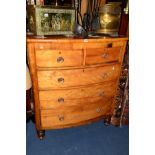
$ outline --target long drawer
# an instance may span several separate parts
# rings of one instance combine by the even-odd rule
[[[36,53],[36,63],[37,67],[59,67],[74,66],[78,66],[82,65],[83,61],[83,51],[81,50],[54,50],[50,49],[52,50],[37,50]]]
[[[113,65],[108,65],[100,67],[90,68],[81,69],[77,69],[71,70],[73,69],[67,70],[57,70],[43,71],[39,71],[37,72],[38,78],[38,82],[39,88],[40,90],[47,89],[54,89],[68,87],[83,86],[91,84],[95,84],[104,82],[105,81],[110,81],[114,80],[118,77],[119,73],[120,66],[119,64],[115,64]]]
[[[50,128],[58,126],[58,127],[63,125],[67,125],[79,123],[83,121],[85,121],[90,120],[103,115],[107,115],[111,113],[111,106],[112,100],[108,100],[104,105],[102,101],[94,103],[95,104],[88,104],[81,106],[75,106],[68,108],[60,108],[62,109],[57,108],[50,110],[41,110],[41,123],[42,127],[46,128]]]
[[[58,107],[60,108],[66,106],[80,105],[83,106],[83,104],[96,102],[101,100],[104,102],[105,102],[114,95],[116,89],[116,83],[114,82],[108,82],[110,83],[99,85],[95,85],[87,87],[78,88],[74,89],[65,89],[46,91],[39,91],[39,93],[40,105],[41,109],[46,109]]]

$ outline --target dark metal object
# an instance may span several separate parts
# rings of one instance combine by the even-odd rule
[[[77,24],[76,23],[74,30],[74,34],[78,36],[82,36],[84,38],[88,38],[88,35],[86,31],[81,25]]]
[[[88,36],[87,32],[86,31],[82,26],[83,25],[79,25],[82,24],[82,17],[80,12],[81,8],[81,0],[79,1],[80,0],[75,0],[75,16],[76,16],[75,20],[76,22],[74,28],[74,34],[78,36],[82,36],[83,38],[87,38]]]
[[[94,7],[93,11],[92,24],[92,30],[94,31],[100,28],[100,20],[99,13],[99,9],[101,2],[101,0],[94,0]]]
[[[82,20],[82,25],[87,32],[91,30],[91,8],[92,0],[88,0],[87,9],[86,13],[84,13],[83,22]]]

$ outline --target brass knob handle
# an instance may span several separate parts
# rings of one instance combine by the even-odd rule
[[[99,92],[99,96],[101,97],[104,96],[104,91],[100,91],[102,92]]]
[[[108,43],[107,46],[107,48],[111,48],[112,47],[112,43]]]
[[[59,117],[59,121],[64,121],[64,116],[62,114],[61,116],[57,116]]]
[[[96,108],[96,112],[99,113],[101,112],[101,108],[97,107],[99,108]]]
[[[58,83],[64,83],[64,78],[60,77],[62,78],[58,78]]]
[[[114,67],[113,65],[112,70],[115,70],[115,66]]]
[[[58,97],[58,102],[60,103],[64,103],[64,98],[60,97],[59,99]]]
[[[39,48],[42,49],[45,47],[40,45]]]
[[[102,76],[102,78],[107,78],[108,77],[108,73],[104,73],[100,76]]]
[[[57,60],[58,63],[63,63],[64,62],[64,58],[62,57],[58,57]]]
[[[107,53],[103,53],[102,56],[102,58],[108,58],[109,56],[109,54]]]

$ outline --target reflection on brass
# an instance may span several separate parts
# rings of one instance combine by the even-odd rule
[[[100,21],[100,29],[98,30],[96,31],[100,33],[113,34],[118,33],[120,21],[121,13],[121,6],[120,8],[119,3],[111,3],[107,4],[103,5],[105,6],[100,7],[99,11]]]
[[[115,29],[119,26],[119,17],[115,16],[116,15],[109,14],[105,13],[107,14],[101,14],[100,19],[101,28],[104,29],[104,28]]]
[[[58,63],[63,63],[64,62],[64,58],[62,57],[58,57],[57,60]]]

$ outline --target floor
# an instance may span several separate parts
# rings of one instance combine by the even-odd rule
[[[111,125],[106,127],[103,123],[103,121],[99,121],[88,125],[84,125],[79,127],[70,128],[54,130],[50,130],[46,131],[44,140],[39,140],[36,134],[35,126],[30,120],[30,122],[26,124],[26,139],[27,137],[26,144],[26,149],[27,155],[128,155],[129,153],[129,127],[127,126],[116,127]]]

